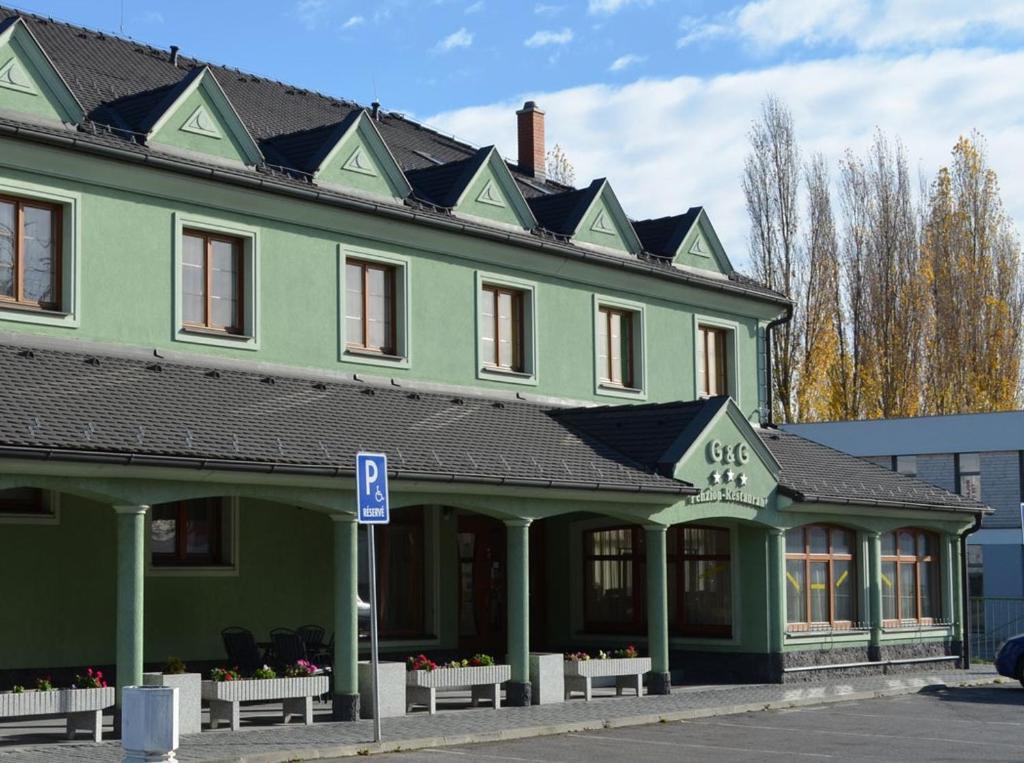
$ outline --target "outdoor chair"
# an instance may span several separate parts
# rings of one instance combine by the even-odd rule
[[[313,624],[308,624],[297,627],[296,631],[305,645],[307,654],[312,655],[324,649],[324,643],[325,629],[321,626]]]
[[[300,660],[308,659],[306,646],[298,632],[287,628],[278,628],[270,630],[270,636],[275,659],[281,667],[293,664]]]
[[[230,667],[235,667],[245,675],[250,674],[265,663],[266,656],[260,649],[252,632],[247,629],[236,626],[231,626],[220,631]]]

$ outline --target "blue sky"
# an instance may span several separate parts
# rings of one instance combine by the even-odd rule
[[[634,218],[666,214],[705,204],[735,261],[746,257],[746,226],[739,183],[747,130],[765,93],[774,91],[791,103],[804,152],[820,151],[836,162],[847,148],[863,151],[876,127],[903,139],[915,171],[931,177],[960,133],[976,128],[988,137],[990,160],[1000,173],[1007,206],[1016,219],[1024,218],[1024,178],[1014,177],[1024,145],[1024,14],[1020,0],[753,0],[727,3],[669,0],[291,0],[272,2],[168,0],[24,0],[18,7],[166,47],[177,43],[183,53],[365,103],[379,97],[385,108],[405,112],[479,145],[495,143],[506,156],[514,156],[514,109],[530,96],[547,111],[549,143],[561,143],[576,167],[578,184],[606,175]]]

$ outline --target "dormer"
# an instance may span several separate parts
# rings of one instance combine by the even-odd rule
[[[405,175],[382,138],[371,116],[364,109],[355,109],[339,123],[309,130],[278,136],[266,142],[268,150],[280,155],[284,164],[306,174],[317,185],[359,195],[399,202],[410,195],[412,189]]]
[[[503,159],[492,145],[480,149],[465,159],[411,171],[407,174],[418,196],[425,201],[451,210],[456,216],[480,220],[522,230],[533,230],[537,225],[537,220]]]
[[[643,244],[645,251],[668,260],[681,269],[693,269],[727,277],[735,271],[703,207],[692,207],[685,214],[634,222],[634,227]]]
[[[181,82],[171,87],[148,113],[138,128],[145,136],[146,144],[172,152],[201,157],[206,160],[233,165],[255,166],[263,162],[262,154],[220,85],[210,67],[205,66],[192,69]]]
[[[85,111],[34,35],[23,17],[13,17],[0,24],[0,112],[10,113],[17,118],[33,121],[74,125],[83,121]]]
[[[643,247],[632,225],[607,180],[597,178],[587,188],[531,198],[529,204],[541,225],[552,232],[569,237],[576,244],[620,254],[639,254]]]

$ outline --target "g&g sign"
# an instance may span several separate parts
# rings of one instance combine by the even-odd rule
[[[720,441],[716,439],[709,442],[708,447],[710,460],[713,464],[734,465],[744,465],[748,463],[750,458],[749,449],[747,443],[740,443],[736,445],[725,445]]]

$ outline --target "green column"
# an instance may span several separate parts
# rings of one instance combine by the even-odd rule
[[[868,556],[868,577],[867,581],[870,630],[869,659],[877,661],[881,659],[881,642],[883,618],[882,589],[881,540],[881,532],[872,532],[867,534]]]
[[[358,524],[354,515],[338,514],[332,516],[334,523],[334,613],[333,719],[343,721],[359,720],[358,651]]]
[[[142,684],[144,626],[145,517],[148,505],[120,505],[113,507],[117,513],[117,600],[116,621],[117,629],[116,652],[116,700],[120,706],[123,687]]]
[[[782,655],[787,617],[785,579],[785,532],[777,528],[769,528],[767,532],[767,563],[768,613],[768,644],[770,665],[769,672],[775,679],[782,680]]]
[[[964,624],[963,591],[966,584],[962,577],[963,565],[959,535],[952,534],[948,544],[949,551],[947,555],[951,563],[951,587],[953,596],[952,613],[954,640],[963,645],[964,641]]]
[[[529,533],[530,519],[505,520],[507,538],[508,658],[511,668],[511,680],[506,686],[506,703],[512,706],[530,706],[532,694],[529,671]]]
[[[669,661],[668,604],[667,579],[667,525],[646,525],[645,529],[648,636],[648,646],[652,664],[652,670],[648,687],[649,694],[669,694],[671,689]]]

